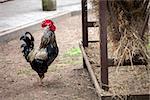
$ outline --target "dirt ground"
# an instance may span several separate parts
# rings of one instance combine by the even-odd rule
[[[74,16],[72,17],[58,20],[56,23],[57,30],[56,32],[56,36],[59,47],[60,50],[59,55],[55,61],[49,68],[43,81],[44,82],[44,86],[39,86],[37,73],[33,71],[28,63],[27,63],[22,55],[20,47],[20,43],[19,38],[16,39],[4,44],[0,44],[0,100],[98,100],[95,90],[91,82],[88,74],[85,68],[83,70],[81,53],[79,51],[78,43],[81,39],[81,16]],[[34,35],[36,42],[35,40],[35,45],[38,46],[39,44],[42,33],[43,32],[39,31],[32,34]]]
[[[119,96],[121,97],[121,95],[140,94],[149,94],[150,88],[150,82],[149,78],[150,74],[150,65],[145,66],[143,65],[137,65],[135,66],[113,66],[109,67],[108,71],[109,73],[109,77],[108,75],[109,81],[109,87],[110,87],[108,92],[104,92],[103,91],[104,95],[108,95]],[[100,59],[99,54],[100,56],[99,47],[99,42],[95,42],[97,43],[89,43],[89,47],[87,48],[86,49],[87,56],[89,57],[89,60],[95,73],[97,79],[100,83],[100,66],[99,68],[100,63]],[[122,98],[118,100],[127,100],[124,98]],[[109,52],[108,55],[111,53],[113,52]],[[108,48],[108,52],[109,50],[111,48]]]

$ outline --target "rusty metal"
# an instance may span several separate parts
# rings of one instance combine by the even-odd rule
[[[87,27],[88,20],[87,7],[87,0],[82,0],[82,35],[83,47],[88,47],[88,25]]]
[[[95,43],[100,41],[98,40],[94,40],[90,41],[87,42],[91,43]]]
[[[88,22],[88,27],[100,27],[95,23],[97,22]]]
[[[82,39],[83,47],[88,47],[88,31],[87,22],[88,18],[87,9],[87,0],[82,0],[81,4],[82,8]],[[84,58],[83,59],[83,67],[86,68],[88,67],[86,66]]]
[[[99,18],[99,22],[100,28],[99,26],[100,32],[100,63],[101,69],[101,73],[100,77],[101,75],[102,89],[103,89],[107,91],[108,91],[109,87],[108,89],[108,56],[107,52],[108,54],[107,49],[107,17],[106,12],[107,8],[107,4],[106,0],[101,0],[99,3],[99,8],[100,6],[99,10],[100,8],[99,13],[100,17]]]

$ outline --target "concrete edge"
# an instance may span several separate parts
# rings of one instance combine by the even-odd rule
[[[41,30],[41,29],[40,25],[43,20],[42,18],[41,20],[37,20],[36,22],[31,23],[18,27],[14,29],[9,30],[0,34],[0,43],[6,43],[16,38],[21,36],[23,34],[28,31],[32,33],[33,32]],[[78,11],[71,11],[63,12],[63,13],[52,16],[49,16],[44,19],[48,18],[54,21],[55,22],[56,22],[61,19],[65,19],[63,18],[79,15],[81,12],[81,10],[76,10]]]

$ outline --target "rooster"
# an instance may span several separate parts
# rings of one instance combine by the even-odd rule
[[[57,56],[59,51],[58,48],[56,40],[55,33],[56,27],[55,27],[53,22],[52,21],[48,19],[48,20],[43,21],[41,26],[44,30],[43,35],[41,39],[41,42],[39,48],[35,48],[34,45],[34,38],[30,32],[26,32],[23,36],[21,36],[20,40],[23,41],[21,45],[23,55],[25,58],[27,62],[29,62],[33,70],[37,72],[39,77],[40,77],[40,84],[42,84],[42,80],[44,77],[44,75],[47,71],[49,65],[54,61]]]

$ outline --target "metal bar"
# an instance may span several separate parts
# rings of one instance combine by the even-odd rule
[[[94,40],[90,41],[87,42],[91,43],[96,43],[100,41],[98,40]]]
[[[122,95],[121,98],[124,100],[124,99],[127,100],[150,100],[150,94],[142,94],[144,95],[140,94],[142,95]],[[102,100],[120,100],[120,97],[115,96],[102,96]]]
[[[82,6],[82,37],[83,43],[83,47],[88,47],[88,30],[87,23],[88,19],[86,18],[88,18],[87,9],[87,0],[82,0],[82,4],[81,2]]]
[[[88,22],[88,27],[98,27],[100,26],[96,25],[96,22]]]
[[[101,71],[101,75],[102,89],[106,90],[107,92],[109,88],[108,87],[108,56],[107,52],[108,54],[107,49],[107,15],[106,17],[107,4],[106,0],[100,0],[99,5],[100,9],[99,7],[100,10],[99,11],[100,18],[99,16],[100,29],[99,27],[100,31],[100,61]]]
[[[88,33],[87,20],[88,20],[87,17],[88,19],[87,12],[87,0],[82,0],[81,7],[82,5],[82,37],[83,47],[88,47]],[[83,67],[86,68],[88,67],[86,66],[84,58],[83,59]]]

